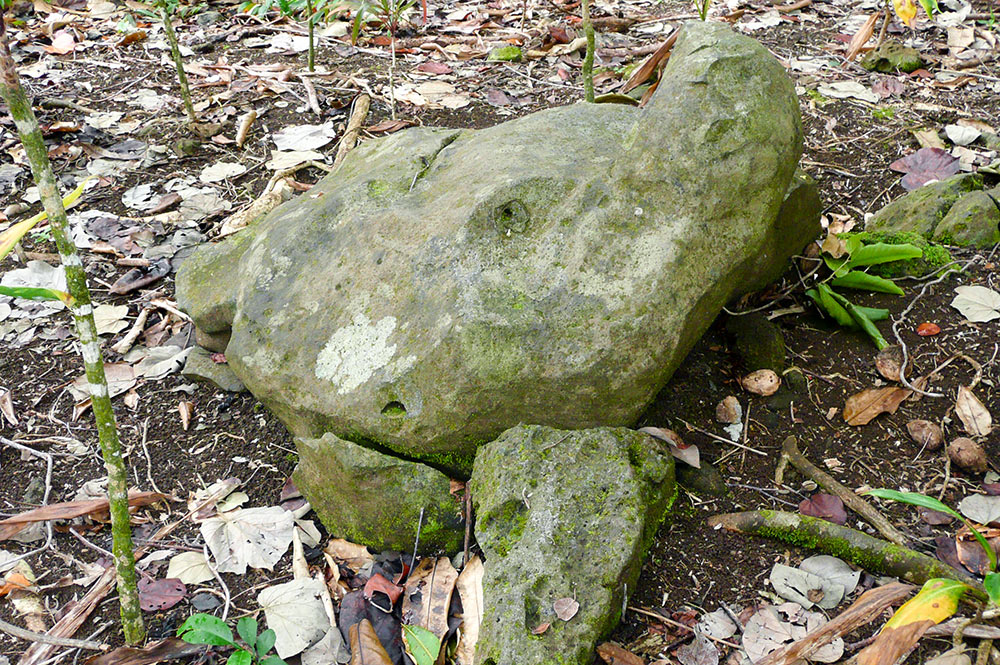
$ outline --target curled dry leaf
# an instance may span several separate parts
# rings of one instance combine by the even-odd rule
[[[923,148],[890,164],[890,169],[906,174],[900,184],[909,191],[917,189],[927,183],[937,180],[942,180],[956,174],[960,169],[960,161],[944,150],[937,148]]]
[[[897,382],[900,380],[900,375],[903,359],[902,347],[898,345],[891,345],[879,351],[875,361],[876,368],[880,375],[887,380]]]
[[[781,379],[773,370],[765,369],[761,369],[750,373],[741,379],[741,384],[744,389],[751,393],[763,396],[770,396],[777,392],[781,384]]]
[[[878,389],[867,389],[848,398],[843,411],[844,418],[848,425],[854,426],[865,425],[882,413],[894,413],[900,405],[913,391],[898,387],[886,387]]]
[[[974,440],[964,437],[959,437],[954,440],[948,445],[947,452],[951,460],[955,465],[968,472],[973,473],[982,473],[986,471],[987,467],[987,459],[986,454],[982,447]]]
[[[695,468],[700,468],[700,452],[697,446],[685,443],[677,433],[672,430],[666,428],[650,427],[644,427],[637,430],[669,444],[671,454],[675,458]]]
[[[597,648],[597,652],[601,659],[608,665],[645,665],[644,659],[616,644],[611,642],[606,642],[601,644]]]
[[[932,451],[935,451],[941,448],[943,441],[943,432],[940,426],[931,421],[919,419],[915,419],[907,423],[906,427],[909,434],[915,443]]]
[[[742,421],[742,408],[738,400],[735,396],[730,395],[723,399],[716,407],[716,420],[721,423],[728,424],[738,423]]]
[[[194,409],[194,403],[190,401],[183,401],[183,400],[178,403],[177,409],[180,416],[182,428],[185,432],[189,430],[191,419]]]
[[[973,436],[986,436],[992,430],[992,419],[990,413],[970,389],[964,386],[959,386],[955,408],[956,414],[963,424],[966,432]]]
[[[533,628],[531,632],[535,635],[539,635],[543,634],[548,630],[551,625],[551,622],[544,622]]]
[[[578,602],[574,598],[565,597],[556,600],[553,604],[553,609],[557,617],[564,621],[568,621],[576,615],[580,607]]]

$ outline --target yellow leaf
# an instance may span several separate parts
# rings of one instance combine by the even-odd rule
[[[952,616],[957,611],[958,603],[967,587],[964,583],[952,580],[939,578],[928,580],[918,594],[901,606],[885,625],[886,629],[904,626],[919,621],[929,620],[936,624],[941,622]]]
[[[874,641],[858,654],[857,661],[859,665],[892,665],[912,649],[931,626],[947,619],[957,611],[958,603],[967,587],[961,582],[940,578],[927,581],[917,595],[901,606],[885,625]]]
[[[907,26],[912,28],[917,12],[917,8],[913,0],[891,0],[896,14]]]
[[[6,256],[27,232],[37,224],[47,218],[47,213],[44,211],[28,219],[20,222],[0,233],[0,261]],[[63,198],[62,203],[65,210],[71,207],[81,196],[85,187],[95,176],[88,176],[81,181],[75,189]]]

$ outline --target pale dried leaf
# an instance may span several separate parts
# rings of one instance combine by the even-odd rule
[[[236,510],[205,520],[201,525],[201,532],[217,563],[217,570],[245,574],[247,567],[272,569],[275,564],[287,550],[292,541],[294,528],[294,517],[291,513],[279,507],[268,507]]]
[[[284,659],[299,653],[325,636],[330,628],[330,622],[322,601],[322,581],[309,577],[297,579],[264,589],[258,596],[258,602],[265,612],[268,627],[274,630],[276,636],[275,649],[279,657]]]
[[[967,286],[955,287],[956,297],[951,301],[951,306],[958,310],[968,320],[974,322],[986,322],[1000,318],[1000,293],[986,287],[977,285]]]
[[[956,414],[963,424],[966,432],[973,436],[986,436],[992,430],[992,418],[990,413],[972,391],[964,386],[959,386],[955,407]]]
[[[483,586],[482,582],[484,571],[483,563],[478,556],[473,556],[464,567],[455,585],[462,603],[463,611],[461,633],[456,652],[456,665],[473,665],[474,661],[475,648],[478,641],[484,607]]]
[[[958,505],[958,509],[960,513],[969,519],[981,525],[988,525],[995,522],[1000,523],[1000,496],[977,495],[966,496]]]
[[[178,579],[185,584],[194,585],[211,580],[214,576],[203,552],[183,552],[170,559],[166,577]]]
[[[557,617],[564,621],[568,621],[576,615],[579,609],[580,605],[575,599],[568,597],[556,599],[553,604],[553,609]]]

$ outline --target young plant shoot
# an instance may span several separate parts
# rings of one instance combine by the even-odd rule
[[[144,641],[145,633],[137,589],[127,492],[127,476],[110,399],[85,271],[76,247],[71,238],[67,216],[48,157],[47,148],[26,94],[20,83],[7,39],[5,22],[0,21],[0,90],[13,118],[31,168],[65,272],[68,292],[43,289],[4,288],[3,295],[40,300],[59,300],[69,308],[73,316],[83,358],[100,445],[108,476],[108,489],[113,540],[112,546],[124,637],[131,645]],[[0,235],[0,260],[38,222],[34,218],[15,226]],[[69,198],[78,197],[83,188],[82,184]]]

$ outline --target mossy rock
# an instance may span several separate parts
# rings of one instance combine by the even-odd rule
[[[228,363],[216,363],[212,358],[211,352],[202,347],[194,347],[189,353],[181,373],[185,378],[196,381],[209,383],[225,391],[232,392],[246,392],[246,388],[229,366]]]
[[[761,311],[745,315],[729,317],[726,323],[726,330],[734,338],[734,346],[747,372],[762,369],[770,369],[780,374],[785,366],[785,354],[786,350],[783,335],[778,325],[772,322]]]
[[[933,239],[944,244],[959,246],[970,246],[980,248],[993,246],[1000,241],[1000,209],[992,196],[987,191],[973,191],[961,197],[950,209],[935,229]]]
[[[474,662],[484,665],[590,665],[596,643],[617,625],[626,591],[634,591],[642,560],[675,495],[673,458],[653,437],[620,427],[570,431],[537,426],[518,426],[503,433],[500,437],[478,451],[470,486],[476,511],[476,537],[485,554],[484,611]],[[557,617],[552,604],[562,598],[576,598],[579,611],[568,622]],[[550,627],[537,636],[533,631],[546,622]]]
[[[450,479],[439,471],[420,463],[409,461],[354,444],[327,433],[320,439],[295,439],[300,461],[293,477],[297,487],[305,494],[331,536],[370,546],[378,550],[412,551],[420,520],[421,508],[424,512],[419,541],[420,552],[426,554],[453,554],[463,547],[464,533],[460,504],[450,493]]]
[[[897,261],[868,267],[867,271],[886,278],[893,278],[905,276],[923,276],[951,262],[953,258],[947,248],[928,240],[923,236],[914,232],[902,232],[867,231],[855,233],[844,234],[844,237],[856,236],[866,245],[879,243],[892,244],[911,244],[919,248],[923,251],[922,257],[903,261]]]
[[[919,53],[916,49],[905,46],[896,41],[889,40],[884,42],[880,47],[870,52],[859,62],[866,70],[887,73],[894,73],[898,71],[909,73],[923,66]]]
[[[938,223],[942,220],[953,205],[964,195],[969,192],[984,189],[983,178],[977,174],[965,173],[925,185],[895,200],[877,212],[865,225],[865,230],[871,231],[906,232],[914,232],[927,238],[931,238]]]

